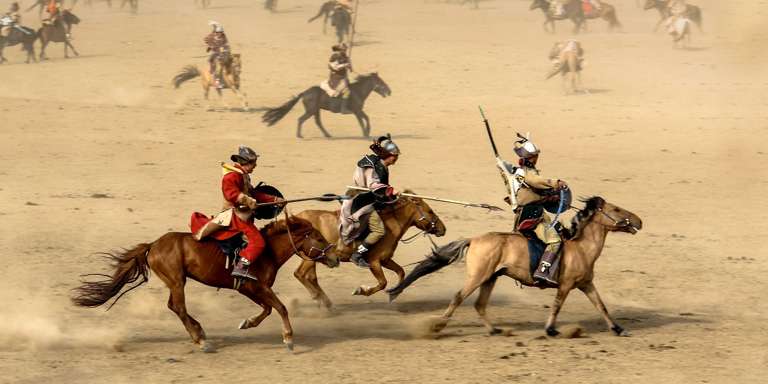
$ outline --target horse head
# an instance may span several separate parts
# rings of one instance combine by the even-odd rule
[[[391,95],[391,90],[387,83],[379,76],[377,72],[374,72],[369,75],[374,82],[374,86],[373,90],[382,97],[386,97]]]
[[[410,210],[410,214],[413,220],[413,225],[425,232],[440,237],[444,236],[447,230],[446,226],[432,209],[423,199],[408,197],[401,197],[401,199],[405,199]],[[406,189],[405,193],[414,193],[411,191]]]
[[[605,201],[602,197],[596,196],[583,200],[585,203],[585,207],[574,219],[574,223],[584,219],[591,219],[588,221],[593,221],[613,232],[626,232],[631,234],[635,234],[642,229],[642,221],[639,216],[629,211],[618,206]]]
[[[63,20],[68,24],[72,25],[76,25],[80,23],[80,18],[75,15],[69,10],[64,10],[63,13]]]
[[[330,244],[318,230],[313,227],[312,223],[307,220],[295,216],[291,216],[287,221],[282,220],[275,224],[271,224],[272,227],[267,229],[268,236],[273,236],[286,233],[287,246],[292,248],[293,252],[303,259],[308,261],[319,262],[329,266],[329,260],[338,260],[334,244]]]

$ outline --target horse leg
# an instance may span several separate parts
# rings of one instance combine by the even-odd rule
[[[388,269],[396,273],[398,277],[398,285],[403,282],[405,275],[405,273],[402,267],[391,259],[391,258],[389,259],[383,260],[381,263],[383,267]]]
[[[298,119],[297,129],[296,136],[298,138],[303,138],[301,131],[303,123],[313,115],[313,114],[308,111],[305,105],[305,113],[301,116]],[[319,114],[319,110],[315,113]]]
[[[192,316],[188,314],[186,309],[184,288],[185,284],[185,278],[179,273],[174,276],[169,276],[166,271],[160,270],[154,270],[160,279],[167,285],[170,291],[168,302],[168,308],[176,314],[184,325],[187,331],[191,337],[193,342],[199,345],[202,351],[211,353],[214,349],[213,345],[206,341],[205,333],[200,324]]]
[[[285,306],[274,293],[270,287],[261,287],[264,288],[264,293],[259,298],[267,305],[275,309],[281,316],[283,323],[283,343],[285,344],[289,351],[293,351],[294,346],[293,337],[293,332],[288,315],[288,312]]]
[[[41,49],[40,53],[39,58],[40,61],[45,60],[47,60],[47,58],[45,54],[45,50],[48,44],[48,41],[41,38]]]
[[[365,112],[361,110],[360,113],[365,121],[366,123],[366,128],[364,132],[364,136],[366,137],[370,137],[371,127],[370,120],[368,116]]]
[[[303,260],[300,265],[294,273],[294,275],[310,293],[312,299],[316,301],[319,307],[323,306],[330,311],[332,304],[327,296],[319,286],[316,275],[316,263],[308,260]]]
[[[545,329],[548,336],[555,336],[559,334],[555,327],[556,319],[561,309],[564,302],[572,288],[572,286],[568,284],[561,284],[557,291],[556,297],[552,306],[550,314],[546,323]]]
[[[467,279],[463,288],[457,292],[446,310],[443,314],[439,322],[432,326],[433,331],[438,332],[446,327],[449,319],[451,318],[456,309],[460,306],[462,302],[487,280],[488,276],[476,274]]]
[[[495,335],[501,333],[501,330],[493,326],[486,314],[486,310],[491,293],[495,285],[498,276],[495,273],[491,278],[487,280],[481,285],[479,294],[474,306],[480,317],[483,324],[490,335]]]
[[[242,330],[258,326],[265,319],[271,314],[272,308],[256,301],[253,297],[247,296],[253,301],[257,304],[262,307],[262,311],[259,315],[255,315],[248,318],[244,320],[240,323],[238,328]]]
[[[360,112],[355,112],[355,116],[357,119],[362,131],[363,137],[368,137],[367,126]]]
[[[589,283],[579,288],[588,298],[595,307],[602,315],[609,329],[614,332],[618,336],[629,336],[629,332],[624,329],[613,321],[600,297],[596,288],[593,282],[589,282]]]
[[[314,113],[315,122],[318,127],[326,138],[330,138],[331,136],[324,127],[322,123],[320,114],[321,112],[319,108],[315,114]]]
[[[376,279],[378,283],[375,287],[371,287],[360,285],[353,293],[353,295],[358,295],[369,296],[377,292],[386,288],[387,281],[382,269],[381,262],[376,256],[372,256],[375,258],[370,262],[370,270]]]

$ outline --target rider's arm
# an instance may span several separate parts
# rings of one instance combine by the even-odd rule
[[[559,180],[555,179],[549,179],[536,174],[533,172],[526,172],[524,180],[525,183],[532,188],[537,189],[555,189],[559,188]]]
[[[243,205],[254,208],[258,202],[257,200],[243,193],[242,194],[243,186],[243,176],[235,172],[231,172],[224,176],[222,180],[222,190],[224,198],[234,206]]]

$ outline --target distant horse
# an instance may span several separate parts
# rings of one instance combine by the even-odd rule
[[[381,210],[380,214],[386,230],[384,237],[378,241],[368,253],[367,258],[371,272],[377,280],[377,285],[372,287],[360,286],[354,291],[354,295],[360,295],[369,296],[385,288],[388,283],[381,267],[394,271],[398,276],[398,285],[403,279],[405,274],[403,268],[393,260],[398,244],[410,227],[416,227],[424,232],[440,237],[446,233],[446,227],[439,217],[424,200],[415,198],[401,197],[398,202]],[[305,210],[295,216],[306,219],[332,243],[337,243],[339,238],[339,211],[311,210]],[[304,260],[293,274],[305,287],[317,303],[330,310],[332,306],[331,301],[318,283],[315,262]],[[345,251],[337,248],[337,255],[341,257],[340,261],[350,262],[351,249]]]
[[[314,86],[295,96],[281,106],[269,109],[262,115],[262,121],[269,126],[276,124],[294,107],[299,100],[303,101],[305,113],[299,117],[296,135],[298,139],[303,137],[301,131],[303,122],[314,116],[316,124],[325,137],[331,137],[322,124],[320,117],[320,110],[327,110],[334,113],[353,114],[357,117],[364,137],[370,137],[371,125],[368,116],[363,110],[364,104],[371,92],[375,92],[384,97],[391,95],[391,90],[377,72],[359,76],[357,80],[351,83],[348,90],[349,94],[345,110],[341,108],[342,101],[340,97],[332,98],[319,86]]]
[[[335,27],[338,44],[344,42],[347,38],[349,34],[352,22],[352,18],[349,11],[342,7],[338,7],[331,13],[331,25]]]
[[[227,59],[217,62],[217,72],[221,73],[221,79],[224,83],[224,88],[230,89],[234,94],[240,98],[243,108],[248,106],[244,93],[240,91],[240,76],[242,68],[241,54],[230,54]],[[213,76],[209,70],[200,71],[195,65],[187,65],[173,78],[172,82],[175,88],[179,88],[181,84],[196,77],[200,76],[205,99],[208,100],[210,88],[214,87],[219,96],[219,100],[223,100],[222,90],[215,86],[215,82]]]
[[[48,0],[37,0],[29,6],[25,11],[25,12],[29,12],[31,10],[36,7],[38,7],[38,17],[42,19],[42,14],[48,3]]]
[[[277,0],[266,0],[263,7],[271,12],[275,12],[277,5]]]
[[[194,342],[205,352],[212,352],[215,347],[207,340],[202,326],[187,312],[184,289],[188,278],[219,289],[235,289],[235,281],[230,273],[227,258],[215,241],[197,242],[190,233],[169,232],[153,242],[140,244],[126,251],[106,254],[113,261],[115,270],[112,276],[100,274],[84,276],[103,276],[104,280],[86,281],[79,287],[75,289],[74,304],[83,307],[96,307],[106,304],[111,298],[118,296],[109,307],[115,304],[122,295],[148,281],[150,270],[158,276],[170,290],[168,308],[177,314]],[[289,350],[293,350],[293,332],[286,308],[272,289],[278,270],[294,254],[312,261],[326,262],[328,249],[331,255],[335,252],[325,239],[305,220],[292,217],[289,221],[281,220],[268,225],[261,230],[268,245],[263,254],[254,261],[250,270],[259,280],[245,280],[236,290],[263,308],[262,313],[241,321],[239,328],[244,329],[258,326],[274,309],[281,315],[283,323],[283,341]],[[133,284],[129,289],[122,289]]]
[[[508,276],[527,286],[536,286],[532,274],[531,261],[527,239],[518,233],[507,233],[491,232],[470,239],[458,240],[435,249],[432,255],[417,265],[401,284],[390,290],[390,301],[395,299],[407,287],[421,277],[434,272],[460,259],[466,254],[467,277],[463,289],[457,292],[440,320],[433,325],[433,331],[442,331],[459,305],[479,287],[480,291],[475,307],[489,335],[502,332],[493,326],[486,314],[486,308],[497,278],[501,276]],[[554,336],[559,333],[555,327],[556,318],[567,296],[574,287],[583,292],[602,315],[609,329],[617,335],[629,335],[626,331],[612,320],[593,283],[595,263],[602,252],[608,232],[626,232],[635,235],[642,227],[642,221],[637,215],[607,202],[598,196],[586,200],[586,206],[574,217],[570,232],[572,237],[564,243],[560,260],[559,285],[545,328],[547,335]]]
[[[68,59],[68,48],[71,48],[76,57],[80,55],[71,43],[69,36],[71,32],[72,25],[76,25],[80,23],[80,19],[68,10],[63,10],[62,18],[53,25],[48,24],[44,25],[38,30],[37,35],[41,42],[40,60],[44,60],[48,58],[45,54],[45,49],[50,42],[59,42],[64,43],[64,57]]]
[[[0,36],[0,64],[8,60],[3,55],[3,51],[6,46],[13,46],[18,44],[22,44],[22,49],[27,52],[26,63],[30,63],[30,61],[36,61],[34,43],[38,39],[36,31],[30,28],[21,26],[15,26],[10,29],[10,34],[6,37]],[[23,31],[19,29],[20,27]]]
[[[329,0],[322,4],[317,14],[309,19],[308,18],[308,23],[312,22],[317,19],[323,16],[323,32],[325,35],[328,21],[336,5],[336,0]]]
[[[671,12],[668,6],[669,0],[645,0],[644,10],[656,9],[659,13],[660,18],[653,30],[657,31],[660,25],[671,16]],[[685,13],[684,15],[698,27],[699,31],[702,31],[703,19],[702,12],[699,6],[687,4]]]
[[[553,15],[550,11],[550,2],[546,0],[533,0],[529,10],[541,9],[545,16],[545,20],[543,26],[545,31],[555,33],[555,21],[560,20],[571,20],[574,24],[574,28],[573,33],[579,33],[586,25],[585,23],[587,19],[601,18],[609,22],[609,30],[622,27],[617,17],[615,7],[607,3],[603,2],[599,12],[595,12],[585,15],[581,0],[570,0],[563,3],[564,11],[562,15]]]
[[[580,43],[572,41],[565,44],[576,44],[573,48],[561,53],[563,49],[562,43],[555,43],[550,52],[549,56],[550,60],[559,59],[559,61],[550,71],[546,76],[547,80],[558,74],[562,74],[563,84],[563,88],[566,93],[578,91],[581,87],[582,56],[583,52]],[[570,91],[567,86],[568,77],[570,77]]]

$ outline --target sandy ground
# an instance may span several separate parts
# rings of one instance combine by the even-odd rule
[[[107,271],[104,262],[95,253],[153,240],[168,230],[185,230],[192,210],[214,213],[219,206],[219,163],[241,142],[257,148],[263,156],[254,178],[276,184],[289,196],[343,191],[356,161],[368,147],[352,117],[323,115],[335,139],[325,141],[308,121],[305,140],[294,139],[296,110],[274,128],[261,125],[258,108],[277,105],[323,78],[332,35],[323,35],[319,24],[306,24],[320,0],[281,0],[279,13],[268,14],[253,0],[216,0],[209,10],[199,10],[188,1],[143,2],[137,17],[101,4],[77,8],[83,21],[74,32],[81,58],[64,60],[60,44],[49,47],[50,62],[26,66],[16,46],[5,51],[10,61],[0,67],[0,383],[258,382],[289,383],[438,382],[719,383],[759,383],[768,372],[768,307],[762,295],[768,282],[764,238],[768,156],[765,51],[768,47],[766,2],[697,0],[704,10],[705,32],[695,30],[691,49],[673,49],[669,36],[650,33],[658,15],[641,10],[633,0],[615,0],[624,32],[607,34],[605,22],[590,22],[590,32],[579,36],[588,54],[583,81],[590,95],[564,96],[558,78],[543,82],[549,46],[571,32],[564,22],[554,36],[541,31],[542,14],[528,10],[528,0],[481,0],[479,10],[432,0],[362,0],[354,62],[359,72],[378,71],[394,91],[390,99],[372,95],[367,106],[375,134],[393,133],[404,154],[393,171],[394,184],[424,193],[499,204],[503,192],[476,107],[485,106],[505,157],[511,158],[514,132],[531,132],[543,151],[540,164],[545,173],[568,181],[578,196],[599,195],[642,216],[646,228],[637,235],[611,234],[597,269],[596,283],[613,316],[634,334],[626,339],[612,336],[586,298],[574,291],[560,315],[561,326],[581,325],[587,334],[577,339],[541,338],[553,292],[517,288],[511,279],[498,284],[489,310],[493,319],[512,334],[506,337],[486,337],[469,299],[440,339],[422,338],[421,324],[441,312],[463,281],[464,266],[455,266],[421,281],[390,305],[383,293],[367,298],[349,296],[356,286],[374,282],[369,272],[347,265],[339,269],[320,268],[321,283],[336,304],[335,315],[318,310],[292,275],[298,261],[290,261],[279,274],[276,289],[290,308],[296,334],[297,352],[288,354],[281,343],[279,317],[274,314],[258,328],[239,332],[237,322],[259,310],[236,293],[188,284],[188,306],[220,350],[214,355],[199,352],[166,304],[167,289],[155,278],[110,310],[73,308],[68,297],[80,274]],[[208,110],[196,81],[173,91],[168,81],[184,64],[204,65],[202,40],[211,19],[224,23],[235,50],[244,54],[244,86],[253,111]],[[449,229],[444,241],[510,227],[510,213],[491,214],[455,206],[432,204]],[[425,239],[400,248],[395,259],[404,264],[419,260],[429,247]],[[291,208],[334,208],[317,202]],[[34,13],[27,14],[25,24],[37,26]],[[238,105],[229,93],[224,101]]]

